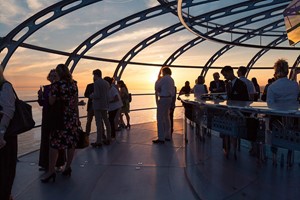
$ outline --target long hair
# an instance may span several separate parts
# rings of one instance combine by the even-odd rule
[[[65,64],[58,64],[56,68],[56,72],[58,75],[60,80],[64,80],[68,82],[72,82],[73,81],[72,76],[68,68]]]

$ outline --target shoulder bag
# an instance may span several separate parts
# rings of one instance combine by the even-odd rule
[[[76,149],[81,149],[85,148],[89,146],[89,134],[83,131],[81,127],[79,127],[78,130],[78,141],[76,147]]]
[[[23,101],[19,99],[13,87],[12,88],[13,90],[16,98],[15,103],[15,110],[14,115],[10,122],[5,134],[5,136],[11,136],[23,133],[32,129],[35,125],[35,121],[33,120],[32,113],[32,106]],[[6,82],[7,83],[11,84],[12,83]],[[2,85],[1,88],[2,90]]]

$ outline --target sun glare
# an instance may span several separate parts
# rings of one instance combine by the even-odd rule
[[[155,71],[150,74],[149,75],[149,80],[151,83],[155,83],[155,81],[156,81],[158,76],[157,71]]]

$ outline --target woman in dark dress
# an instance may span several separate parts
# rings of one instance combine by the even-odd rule
[[[71,176],[71,165],[73,158],[76,144],[78,140],[78,130],[80,125],[78,107],[78,90],[76,81],[73,80],[68,68],[63,64],[59,64],[56,68],[56,72],[58,76],[58,81],[57,81],[51,85],[51,90],[49,96],[49,104],[53,106],[52,109],[59,107],[59,109],[55,110],[54,114],[56,114],[53,121],[52,128],[50,136],[50,143],[49,166],[48,171],[41,180],[42,182],[47,183],[50,179],[54,182],[56,177],[55,168],[55,164],[57,160],[59,150],[67,150],[67,160],[66,164],[65,169],[62,174],[67,176]]]
[[[44,85],[42,91],[42,87],[38,92],[38,101],[39,105],[43,107],[42,113],[41,134],[40,152],[39,157],[39,161],[40,171],[43,171],[48,169],[49,161],[49,147],[50,143],[49,142],[50,138],[51,124],[52,117],[51,116],[49,101],[49,95],[51,87],[51,85]],[[64,150],[60,150],[56,166],[59,170],[65,163],[65,152]],[[49,80],[51,84],[53,83],[57,80],[57,76],[54,68],[49,73],[47,77],[47,80]]]

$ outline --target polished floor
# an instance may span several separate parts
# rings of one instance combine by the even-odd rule
[[[299,154],[294,154],[295,162],[292,168],[287,169],[285,165],[274,167],[269,156],[265,162],[258,164],[257,159],[248,155],[248,146],[243,144],[236,160],[231,155],[228,160],[222,155],[221,140],[216,133],[205,138],[205,142],[201,141],[191,126],[186,125],[188,143],[185,144],[183,120],[176,120],[173,140],[164,144],[152,144],[152,140],[156,138],[156,123],[147,123],[132,126],[131,130],[124,130],[118,133],[116,139],[111,145],[96,149],[90,147],[77,151],[72,167],[73,172],[71,177],[65,177],[58,173],[56,181],[45,184],[40,181],[43,172],[38,171],[38,151],[20,157],[17,168],[17,174],[14,185],[13,192],[14,200],[46,200],[50,199],[77,200],[136,200],[140,199],[147,200],[159,200],[230,199],[300,199],[300,177]],[[94,140],[95,134],[93,134],[90,141]]]
[[[182,120],[175,120],[175,132],[173,136],[173,141],[162,144],[152,144],[152,140],[156,138],[156,123],[151,123],[141,124],[132,126],[130,131],[124,130],[118,133],[116,139],[111,145],[96,149],[89,147],[85,149],[77,151],[72,167],[73,171],[71,178],[64,177],[58,172],[55,183],[50,182],[46,184],[40,182],[40,177],[44,174],[38,170],[38,152],[31,153],[21,157],[17,167],[17,173],[13,190],[15,200],[51,200],[55,199],[72,200],[94,200],[98,199],[109,200],[159,199],[163,200],[174,199],[197,199],[194,194],[187,180],[184,172],[185,162],[184,144],[182,132]],[[95,134],[93,134],[90,141],[94,141]]]

